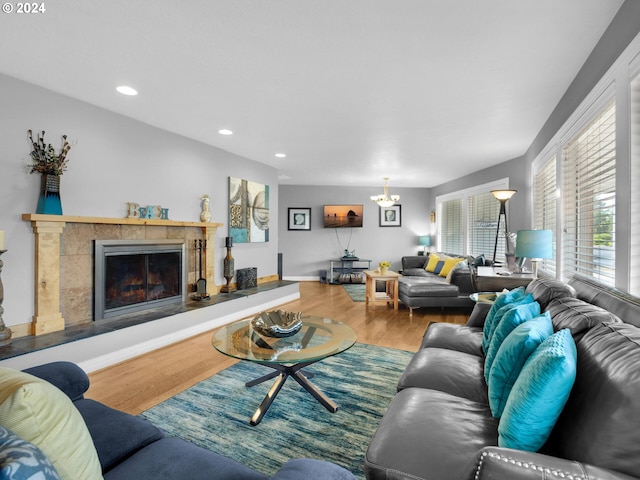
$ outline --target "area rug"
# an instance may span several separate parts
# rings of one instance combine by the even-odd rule
[[[413,354],[405,351],[361,344],[357,344],[347,351],[314,364],[306,369],[316,375],[312,380],[326,395],[338,404],[338,412],[331,414],[293,380],[288,379],[261,423],[254,427],[249,424],[249,419],[272,385],[272,380],[250,388],[244,386],[245,382],[271,371],[268,367],[242,361],[141,414],[170,435],[179,437],[236,460],[271,477],[290,458],[316,458],[333,462],[346,468],[362,479],[364,454],[383,414],[396,392],[396,383]]]
[[[343,284],[342,286],[354,302],[365,302],[366,292],[366,288],[365,284]]]

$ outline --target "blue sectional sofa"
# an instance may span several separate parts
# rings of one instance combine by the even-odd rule
[[[88,480],[103,478],[109,480],[215,479],[236,480],[267,480],[267,476],[233,460],[180,439],[167,437],[161,430],[145,420],[116,410],[83,396],[89,387],[89,378],[81,368],[70,362],[56,362],[27,369],[23,372],[0,367],[0,427],[0,474],[29,471],[22,477],[1,476],[3,478],[22,478]],[[293,459],[286,463],[272,478],[276,480],[315,479],[355,480],[354,476],[343,468],[328,462],[310,459]]]

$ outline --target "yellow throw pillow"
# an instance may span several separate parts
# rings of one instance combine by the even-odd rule
[[[84,420],[69,398],[60,390],[51,384],[30,374],[9,368],[0,367],[0,425],[13,431],[16,435],[40,448],[52,463],[62,479],[74,480],[83,479],[89,480],[102,479],[101,467],[95,447]]]
[[[456,257],[454,258],[449,258],[445,260],[444,265],[440,271],[439,275],[443,277],[447,277],[450,271],[459,263],[465,259],[463,258]]]
[[[425,270],[429,272],[434,272],[436,268],[439,258],[435,253],[430,253],[428,261]]]

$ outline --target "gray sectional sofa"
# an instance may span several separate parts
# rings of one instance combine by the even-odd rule
[[[366,478],[370,480],[552,479],[593,480],[640,479],[640,347],[640,300],[622,292],[602,286],[585,277],[576,276],[567,283],[541,278],[528,285],[527,290],[550,319],[551,336],[568,336],[575,349],[573,372],[575,378],[549,435],[537,451],[499,446],[502,418],[494,418],[489,403],[488,389],[483,370],[486,360],[482,346],[486,333],[482,325],[491,305],[477,304],[466,325],[435,323],[429,326],[424,336],[421,349],[415,354],[398,383],[398,391],[383,417],[366,453],[365,464]],[[550,398],[561,394],[553,389]],[[559,372],[571,370],[564,366]]]
[[[399,280],[398,291],[398,299],[409,308],[411,316],[415,308],[424,307],[466,307],[470,309],[475,305],[468,295],[476,291],[468,261],[453,270],[448,282],[446,277],[426,271],[425,267],[431,254],[424,256],[408,256],[402,257],[402,276]],[[458,255],[447,254],[453,258]],[[482,266],[486,262],[482,259]]]

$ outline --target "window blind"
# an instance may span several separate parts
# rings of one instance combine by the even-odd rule
[[[473,256],[477,256],[483,254],[488,258],[493,254],[500,204],[490,192],[481,194],[471,195],[467,198],[467,213],[468,237],[467,252]],[[502,234],[499,240],[496,257],[504,259],[505,241]]]
[[[616,161],[615,138],[615,102],[611,103],[563,147],[563,187],[564,233],[562,241],[563,259],[563,278],[568,278],[577,273],[593,277],[605,284],[615,285],[615,192],[616,184],[615,169]]]
[[[631,133],[631,209],[630,242],[629,248],[630,250],[630,293],[640,297],[640,222],[637,221],[640,219],[640,75],[637,75],[631,82]]]
[[[440,220],[439,243],[441,251],[451,253],[463,253],[463,228],[462,199],[458,198],[442,202],[440,206]]]
[[[552,230],[554,241],[554,254],[552,259],[545,259],[539,263],[539,267],[551,275],[555,277],[556,273],[555,247],[557,211],[556,160],[556,156],[552,155],[534,175],[533,187],[534,209],[534,229],[543,230]]]

